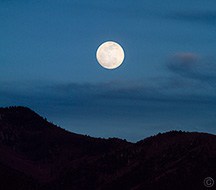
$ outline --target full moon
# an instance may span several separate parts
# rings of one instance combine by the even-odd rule
[[[100,45],[96,53],[96,57],[98,61],[101,66],[107,69],[114,69],[120,66],[122,63],[124,59],[124,53],[123,49],[118,43],[111,41],[107,41]]]

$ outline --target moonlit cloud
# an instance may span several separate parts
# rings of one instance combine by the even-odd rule
[[[205,81],[210,82],[215,82],[216,78],[216,59],[215,59],[211,57],[210,58],[206,57],[199,57],[198,55],[190,53],[181,53],[174,55],[169,62],[167,66],[169,70],[178,74],[184,77],[192,78],[198,80],[205,82]]]

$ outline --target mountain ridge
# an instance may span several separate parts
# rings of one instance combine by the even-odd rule
[[[205,189],[203,182],[204,178],[210,176],[216,179],[216,174],[214,170],[216,167],[216,136],[211,134],[194,132],[173,131],[155,135],[134,143],[115,138],[108,139],[96,138],[69,132],[51,123],[28,108],[19,106],[19,107],[0,108],[0,156],[0,176],[4,179],[2,184],[0,184],[0,188],[6,189],[10,187],[17,189],[21,188],[28,189],[62,189],[82,190],[83,189],[132,189],[136,190],[147,189],[151,190],[160,188],[162,186],[166,189]],[[12,180],[16,182],[13,184],[8,182]]]

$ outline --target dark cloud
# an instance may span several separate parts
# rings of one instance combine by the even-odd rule
[[[81,84],[77,83],[51,84],[31,85],[33,84],[22,84],[16,85],[23,88],[17,88],[12,84],[7,84],[7,87],[3,85],[0,85],[0,98],[3,106],[12,104],[21,105],[40,106],[44,107],[45,105],[49,107],[57,106],[58,107],[72,107],[70,108],[79,107],[96,107],[100,106],[111,107],[137,105],[139,106],[145,104],[158,103],[162,104],[183,103],[203,103],[210,104],[214,99],[213,93],[203,86],[201,86],[199,82],[193,82],[190,80],[181,80],[177,77],[165,78],[167,77],[160,77],[156,78],[147,78],[142,80],[132,81],[113,81],[106,83],[101,83],[95,84],[87,83]],[[179,54],[174,56],[175,61],[171,61],[168,65],[169,70],[182,76],[188,78],[195,78],[200,80],[213,77],[205,70],[205,74],[201,73],[202,70],[197,69],[197,61],[196,63],[197,56],[190,54]],[[201,92],[205,89],[204,93]]]
[[[189,12],[176,12],[171,14],[167,16],[167,18],[177,20],[187,21],[192,22],[199,22],[207,24],[214,24],[215,26],[216,18],[216,11],[189,11],[191,12],[187,11]]]
[[[202,58],[197,55],[189,53],[181,53],[174,55],[168,63],[167,66],[169,70],[182,76],[183,77],[185,77],[202,81],[202,82],[215,83],[216,79],[216,63],[215,59],[211,58]]]

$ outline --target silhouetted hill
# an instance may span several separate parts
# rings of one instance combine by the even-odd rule
[[[203,181],[207,176],[216,179],[216,136],[211,134],[182,132],[173,131],[147,138],[136,143],[131,143],[118,139],[108,139],[94,138],[69,132],[48,122],[43,118],[28,108],[22,107],[11,107],[9,108],[0,108],[0,177],[1,181],[0,185],[0,189],[48,189],[95,190],[97,189],[144,190],[164,189],[169,190],[177,189],[191,190],[208,189],[203,185]]]
[[[89,162],[97,158],[106,153],[111,152],[124,145],[130,144],[119,139],[114,139],[104,140],[106,139],[93,138],[68,132],[48,122],[37,114],[29,109],[24,107],[11,107],[9,108],[0,108],[0,161],[3,165],[18,171],[38,182],[41,183],[49,182],[64,174],[65,169],[69,168],[73,169],[78,167],[83,162]]]

